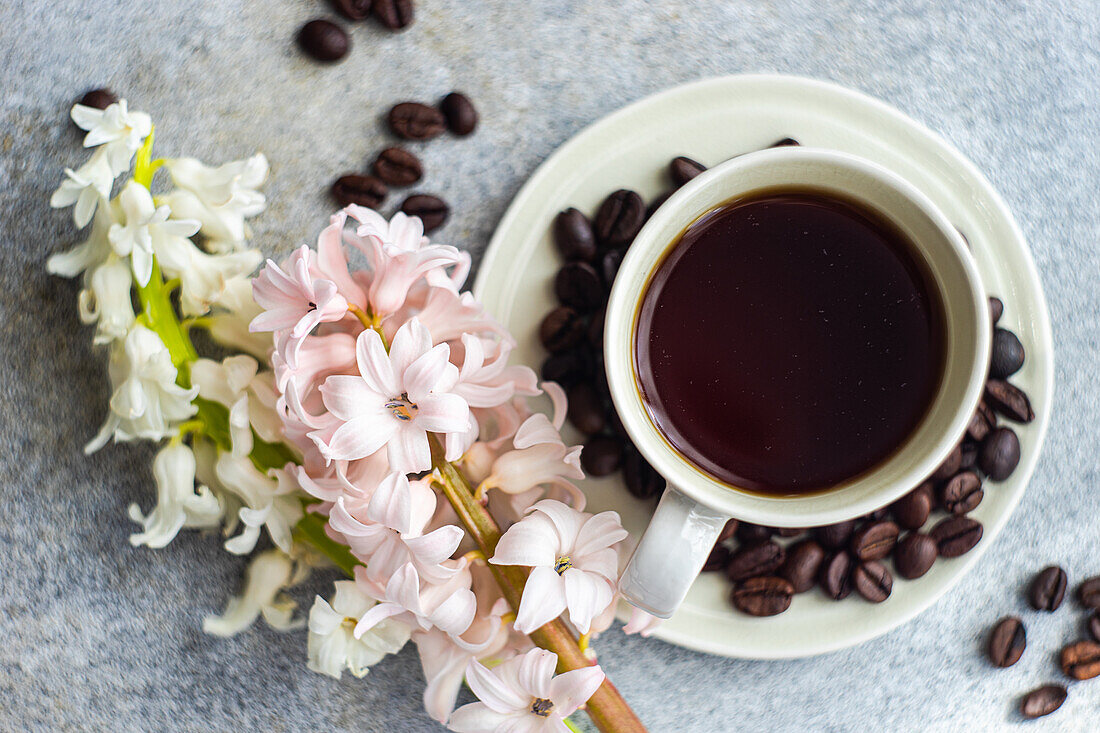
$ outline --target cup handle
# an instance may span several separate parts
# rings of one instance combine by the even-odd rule
[[[664,492],[651,521],[620,579],[620,593],[631,604],[659,618],[669,618],[681,603],[694,579],[700,572],[729,516],[702,505],[670,486]]]

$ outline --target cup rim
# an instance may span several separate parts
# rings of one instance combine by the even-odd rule
[[[960,441],[981,396],[988,368],[992,325],[988,315],[988,303],[975,262],[962,236],[928,197],[903,178],[880,165],[848,153],[805,147],[782,147],[744,154],[711,168],[677,190],[646,223],[623,259],[608,301],[604,340],[605,366],[612,399],[628,435],[646,459],[675,489],[712,509],[754,524],[781,527],[819,526],[853,519],[891,503],[918,485],[941,464]],[[865,474],[831,489],[802,496],[782,497],[739,491],[711,476],[675,450],[654,423],[642,399],[634,364],[633,346],[636,314],[654,271],[672,243],[656,235],[678,221],[680,230],[731,198],[759,189],[758,185],[740,188],[730,182],[748,170],[783,163],[832,166],[873,178],[894,191],[925,215],[949,244],[968,287],[967,317],[973,317],[977,335],[967,354],[971,355],[965,397],[955,409],[949,427],[901,477],[877,490],[838,501],[847,489],[866,485],[898,456],[890,456]],[[705,206],[691,203],[702,188],[724,188],[721,197]],[[859,202],[866,199],[861,193],[840,187],[835,190]],[[931,405],[942,401],[939,392]],[[890,212],[880,212],[892,220]]]

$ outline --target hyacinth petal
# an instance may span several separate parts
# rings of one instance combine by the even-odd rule
[[[608,582],[601,576],[585,572],[577,568],[570,568],[564,572],[563,577],[570,620],[580,633],[588,633],[593,618],[606,609],[613,599],[613,592]]]
[[[353,631],[354,638],[359,639],[373,628],[386,619],[403,613],[406,610],[397,604],[384,602],[374,606],[365,614],[358,621]]]
[[[418,410],[416,418],[417,424],[423,429],[431,432],[448,433],[465,431],[469,426],[469,407],[463,398],[455,394],[434,394],[423,397],[417,402]]]
[[[411,519],[413,513],[412,504],[413,499],[407,475],[395,472],[390,474],[379,483],[372,495],[367,510],[367,516],[372,520],[404,534],[412,532]]]
[[[395,421],[384,415],[370,415],[356,418],[338,427],[326,443],[318,446],[322,453],[329,460],[357,460],[371,455],[392,439],[400,435]]]
[[[554,500],[542,500],[533,505],[530,511],[540,512],[547,516],[554,525],[560,538],[562,548],[571,548],[575,546],[579,531],[585,520],[585,515],[561,502]]]
[[[564,447],[558,429],[554,427],[546,416],[540,413],[536,413],[525,420],[517,430],[513,440],[513,445],[518,449],[524,449],[543,444],[558,444]]]
[[[534,697],[551,699],[550,683],[554,673],[557,660],[557,655],[544,649],[537,648],[522,656],[516,671],[517,680],[520,687]]]
[[[385,408],[386,396],[377,392],[360,377],[345,375],[334,375],[327,378],[319,389],[325,406],[336,417],[345,421],[368,416],[393,421],[392,415]]]
[[[555,677],[549,684],[549,698],[555,703],[555,712],[563,718],[571,714],[592,697],[605,679],[605,674],[599,665],[569,671]]]
[[[488,560],[491,564],[534,567],[541,566],[548,567],[554,564],[561,550],[560,539],[553,524],[543,514],[534,514],[513,525],[506,531],[498,542],[493,557]]]
[[[448,344],[439,344],[415,359],[401,374],[404,390],[413,402],[418,402],[423,398],[429,395],[437,386],[449,365],[448,361],[450,350]],[[391,348],[391,359],[393,353]]]
[[[452,713],[447,723],[448,729],[457,733],[484,733],[497,731],[514,719],[514,713],[503,713],[495,711],[483,703],[470,703],[459,708]]]
[[[533,569],[525,585],[521,598],[520,607],[513,627],[521,633],[529,633],[559,616],[566,608],[565,583],[551,567],[541,566]]]
[[[643,637],[647,637],[662,623],[662,619],[652,615],[636,607],[632,606],[630,620],[623,626],[623,630],[627,635],[638,633]]]
[[[403,377],[412,364],[432,350],[432,341],[430,333],[424,328],[416,318],[412,318],[397,331],[391,343],[388,357],[394,373]],[[442,360],[446,363],[446,355]],[[378,338],[380,344],[382,339]]]
[[[415,425],[402,424],[391,418],[392,432],[384,441],[387,445],[389,462],[394,470],[403,473],[417,473],[428,470],[431,466],[431,458],[430,445],[425,431]]]
[[[476,614],[476,597],[468,588],[459,588],[442,602],[432,613],[430,619],[435,626],[448,634],[457,635],[464,633],[470,626]]]
[[[606,548],[584,555],[576,554],[573,558],[576,564],[582,567],[586,572],[600,575],[606,578],[611,582],[616,582],[618,577],[618,552],[613,548]]]
[[[263,332],[290,329],[299,321],[299,313],[296,308],[286,307],[267,310],[259,314],[249,323],[249,332]]]
[[[531,700],[522,694],[515,686],[507,684],[496,674],[475,660],[471,660],[466,670],[467,684],[480,701],[497,713],[505,714],[526,708]],[[497,672],[503,676],[513,672],[516,661],[510,660],[497,668]]]
[[[577,536],[573,551],[578,556],[585,556],[589,554],[609,547],[619,542],[627,537],[629,533],[622,527],[619,515],[613,511],[605,511],[589,518],[581,528]]]
[[[358,336],[356,344],[356,355],[357,365],[363,380],[376,392],[388,398],[400,396],[401,391],[391,357],[387,352],[379,334],[372,329],[367,329]]]
[[[405,543],[417,560],[427,565],[436,565],[448,559],[454,554],[465,535],[464,530],[456,525],[446,525],[422,536],[405,539]]]

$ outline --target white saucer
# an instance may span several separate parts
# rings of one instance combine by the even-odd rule
[[[728,582],[714,573],[697,579],[680,610],[654,634],[674,644],[725,656],[761,659],[802,657],[840,649],[874,638],[906,622],[937,600],[977,562],[999,533],[1022,496],[1037,460],[1051,413],[1053,368],[1052,339],[1047,309],[1036,269],[1018,226],[999,195],[973,165],[939,136],[880,101],[835,85],[802,78],[772,75],[747,75],[709,79],[668,90],[628,106],[585,129],[548,158],[523,187],[504,216],[482,260],[473,291],[519,340],[512,360],[538,368],[547,355],[536,337],[539,321],[556,303],[551,283],[561,263],[549,234],[554,215],[572,205],[592,215],[604,197],[617,188],[634,189],[649,201],[667,189],[666,166],[671,157],[684,154],[708,166],[790,136],[807,145],[850,152],[886,166],[924,191],[968,238],[988,292],[1001,297],[1007,305],[1002,324],[1018,333],[1028,355],[1024,368],[1011,380],[1030,395],[1037,417],[1030,425],[1016,427],[1023,455],[1015,474],[1001,484],[987,482],[985,500],[971,515],[986,527],[979,546],[962,558],[938,561],[927,575],[913,582],[896,578],[889,600],[876,606],[854,596],[842,602],[829,601],[817,590],[796,596],[788,612],[769,618],[752,618],[733,611],[728,603]],[[635,537],[643,531],[654,504],[631,497],[617,476],[582,482],[592,512],[614,508]],[[580,443],[582,437],[567,425],[566,442]]]

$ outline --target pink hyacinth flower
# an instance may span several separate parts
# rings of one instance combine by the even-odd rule
[[[461,560],[459,571],[447,581],[441,584],[422,583],[414,566],[410,563],[403,566],[389,579],[384,588],[366,577],[363,566],[356,567],[355,576],[360,589],[380,602],[360,618],[353,633],[357,639],[383,620],[392,617],[410,626],[426,630],[437,628],[448,634],[460,635],[470,627],[476,612],[476,598],[470,589],[471,575]]]
[[[537,413],[527,418],[517,431],[513,439],[514,450],[502,454],[494,462],[490,474],[481,484],[480,494],[493,487],[509,494],[521,494],[540,486],[559,487],[568,491],[583,505],[584,497],[569,480],[583,478],[584,474],[580,466],[581,446],[567,447],[562,441],[559,432],[545,415]]]

